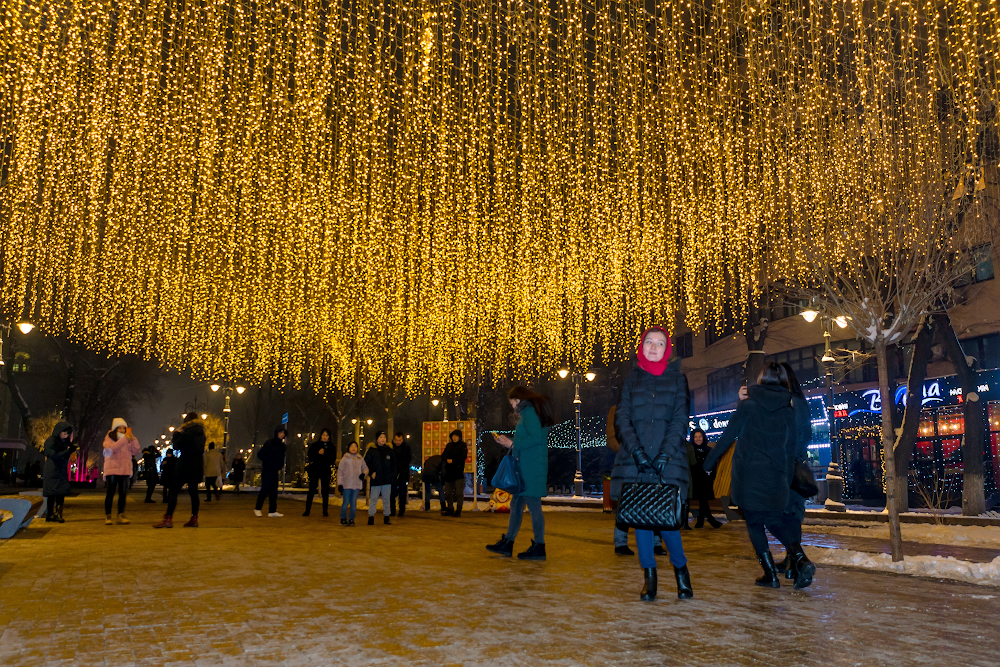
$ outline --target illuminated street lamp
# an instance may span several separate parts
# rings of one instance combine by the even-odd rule
[[[233,391],[240,395],[244,393],[246,388],[242,386],[234,386],[229,384],[221,385],[217,383],[214,383],[209,386],[213,392],[224,391],[224,406],[222,411],[224,416],[224,435],[222,448],[224,453],[228,454],[227,450],[229,430],[229,421],[231,410],[230,402]]]
[[[562,379],[571,378],[575,386],[574,404],[575,408],[575,422],[578,456],[576,473],[574,478],[575,496],[583,497],[582,452],[582,436],[581,409],[582,403],[579,392],[580,382],[591,382],[596,378],[596,374],[593,370],[589,370],[584,373],[572,372],[567,368],[560,368],[556,374]]]

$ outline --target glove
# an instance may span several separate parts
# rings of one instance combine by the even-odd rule
[[[338,485],[337,489],[339,493],[343,493],[343,487],[342,485]]]
[[[661,453],[657,455],[653,462],[652,467],[656,471],[657,475],[661,477],[665,469],[667,461],[667,456],[665,452],[661,452]]]
[[[652,463],[642,448],[640,447],[632,454],[637,467],[640,471],[652,469]]]
[[[363,482],[364,482],[365,476],[363,473],[359,475],[359,479]]]

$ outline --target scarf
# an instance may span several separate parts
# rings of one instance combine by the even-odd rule
[[[662,375],[667,367],[672,347],[670,337],[666,330],[659,326],[653,326],[644,331],[640,339],[637,351],[637,363],[640,368],[649,373],[656,376]],[[666,336],[666,348],[663,356],[658,362],[652,362],[645,357],[643,350],[643,342],[648,334],[657,330]]]

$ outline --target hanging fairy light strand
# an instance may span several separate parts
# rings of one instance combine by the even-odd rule
[[[683,319],[694,328],[729,318],[739,320],[767,282],[803,279],[802,239],[809,237],[832,262],[893,243],[929,244],[912,203],[930,188],[980,187],[996,134],[998,0],[937,0],[821,3],[799,0],[718,3],[440,0],[321,2],[306,0],[119,3],[21,0],[0,16],[0,174],[0,303],[8,319],[28,311],[43,328],[113,353],[139,352],[206,377],[314,384],[353,391],[359,368],[364,389],[393,383],[408,391],[447,392],[476,375],[534,377],[562,363],[585,368],[597,348],[609,359],[626,355],[645,324]],[[909,211],[910,232],[889,234],[901,221],[886,211]]]

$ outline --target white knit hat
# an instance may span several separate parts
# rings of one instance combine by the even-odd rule
[[[112,424],[111,430],[114,431],[121,427],[128,427],[128,426],[125,420],[121,418],[114,418]]]

